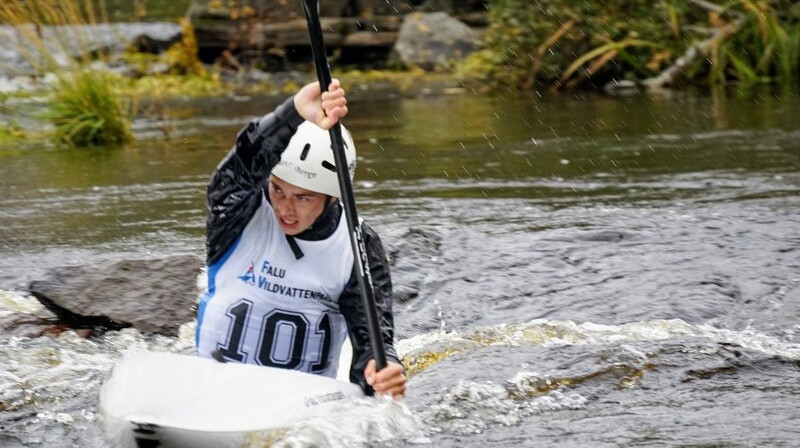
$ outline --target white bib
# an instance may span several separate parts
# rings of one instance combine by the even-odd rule
[[[328,239],[317,241],[295,240],[304,254],[298,261],[277,222],[273,209],[262,193],[262,203],[234,245],[222,259],[208,267],[208,290],[200,302],[198,311],[197,344],[198,355],[208,357],[216,350],[230,361],[292,369],[335,377],[342,345],[347,335],[347,326],[339,308],[338,299],[351,275],[354,261],[345,218],[341,219],[334,233]]]

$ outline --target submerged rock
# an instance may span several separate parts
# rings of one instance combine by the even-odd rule
[[[73,328],[93,328],[109,330],[133,327],[143,332],[177,336],[180,325],[195,318],[195,307],[198,294],[197,279],[203,265],[202,259],[191,256],[177,256],[156,260],[121,260],[106,266],[76,266],[64,267],[53,270],[47,279],[31,282],[29,290],[40,302],[57,316],[59,321]]]
[[[426,280],[426,273],[434,269],[441,254],[440,248],[443,236],[431,229],[410,228],[400,240],[402,243],[389,251],[390,264],[394,278],[393,285],[394,299],[402,303],[417,298]]]

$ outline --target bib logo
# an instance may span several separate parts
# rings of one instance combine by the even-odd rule
[[[286,273],[285,269],[275,267],[269,263],[269,261],[265,260],[262,265],[261,270],[258,276],[258,283],[263,283],[265,276],[269,276],[279,278],[284,278]],[[243,282],[252,286],[256,285],[257,278],[254,271],[254,263],[250,263],[248,268],[244,275],[237,277]]]
[[[254,268],[252,262],[244,275],[237,277],[241,280],[246,283],[251,285],[255,285],[255,281]]]

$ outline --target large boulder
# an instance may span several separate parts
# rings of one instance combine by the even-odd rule
[[[191,256],[176,256],[155,260],[121,260],[102,267],[90,266],[76,266],[64,267],[53,270],[46,279],[32,282],[28,290],[63,323],[73,328],[116,329],[133,327],[143,332],[177,336],[179,325],[195,319],[195,307],[199,292],[197,281],[203,265],[202,259]]]
[[[447,67],[455,60],[463,58],[477,49],[477,38],[471,28],[462,22],[443,12],[413,13],[406,16],[399,33],[394,49],[401,62],[410,66],[418,66],[426,70],[433,70],[439,67]]]

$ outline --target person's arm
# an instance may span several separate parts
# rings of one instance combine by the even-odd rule
[[[261,197],[260,193],[270,172],[279,161],[282,152],[300,124],[305,120],[313,122],[324,129],[328,129],[347,113],[346,98],[338,80],[334,79],[326,92],[321,92],[318,83],[310,83],[299,90],[292,98],[288,99],[271,113],[248,124],[237,136],[235,145],[217,167],[213,174],[208,187],[206,204],[208,209],[206,246],[207,264],[211,265],[222,257],[236,240],[259,206]]]
[[[259,206],[261,199],[261,190],[269,173],[278,162],[283,151],[297,128],[303,122],[303,118],[297,111],[291,97],[271,113],[259,119],[251,121],[237,136],[235,145],[217,167],[213,174],[207,190],[207,237],[206,242],[207,264],[211,265],[221,257],[236,240]]]
[[[367,225],[362,223],[361,228],[368,259],[374,290],[374,295],[381,335],[384,345],[388,362],[391,366],[392,378],[388,381],[393,384],[400,381],[400,387],[392,387],[396,395],[402,395],[405,389],[405,374],[394,347],[394,328],[392,308],[392,287],[388,261],[382,244],[377,234]],[[375,390],[368,381],[365,375],[365,370],[373,357],[366,314],[354,268],[354,272],[340,298],[340,310],[347,320],[353,352],[350,374],[350,381],[360,386],[368,395],[372,395],[374,391],[384,392],[383,385],[375,385]]]

